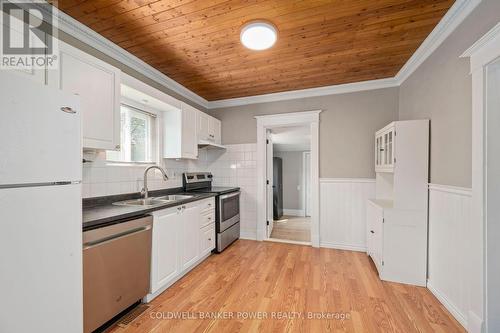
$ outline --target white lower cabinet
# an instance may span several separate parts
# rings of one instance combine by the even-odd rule
[[[201,256],[203,256],[210,253],[215,247],[215,224],[211,224],[201,229],[200,247],[201,251]]]
[[[182,209],[181,238],[182,242],[181,247],[181,269],[186,270],[196,262],[200,257],[200,249],[199,244],[200,234],[200,230],[199,226],[200,222],[200,206],[197,204],[193,206],[183,204]]]
[[[150,293],[146,296],[145,301],[149,302],[188,272],[207,257],[215,247],[215,225],[214,221],[215,213],[213,208],[215,204],[214,198],[207,199],[157,211],[153,213],[153,237]]]
[[[427,244],[427,226],[421,222],[426,220],[425,212],[414,210],[395,209],[389,200],[369,200],[367,207],[367,253],[372,259],[382,280],[422,286],[426,286]]]
[[[157,290],[162,286],[167,285],[175,280],[180,271],[178,244],[181,218],[180,211],[176,207],[159,212],[154,217],[153,228],[153,244],[151,282],[151,291]]]

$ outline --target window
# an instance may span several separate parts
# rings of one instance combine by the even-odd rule
[[[155,153],[156,137],[156,115],[150,113],[124,104],[121,104],[121,141],[120,145],[121,149],[118,151],[107,151],[107,161],[124,162],[138,162],[149,163],[154,162],[156,158]]]

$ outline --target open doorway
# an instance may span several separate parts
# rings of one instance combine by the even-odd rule
[[[298,126],[286,126],[267,129],[267,150],[266,163],[267,177],[269,181],[267,194],[268,218],[270,222],[268,226],[268,238],[272,240],[296,242],[311,244],[311,230],[310,203],[310,163],[311,133],[310,126],[302,125]]]
[[[273,180],[272,173],[272,169],[267,161],[272,160],[274,152],[269,145],[272,144],[273,136],[273,131],[279,131],[280,128],[303,127],[308,128],[310,135],[310,166],[309,170],[310,176],[309,188],[310,194],[310,203],[308,209],[310,213],[310,242],[306,242],[283,240],[285,242],[300,243],[310,244],[314,247],[319,247],[320,232],[319,225],[319,120],[320,110],[310,111],[298,112],[256,116],[257,124],[257,226],[257,240],[263,240],[282,241],[282,240],[269,238],[274,228],[274,219],[271,199],[272,185]]]

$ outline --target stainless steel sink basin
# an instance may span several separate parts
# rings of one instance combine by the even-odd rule
[[[189,199],[195,196],[192,195],[168,195],[166,196],[156,197],[153,199],[159,200],[176,201],[188,199]]]
[[[159,206],[169,202],[173,200],[154,198],[149,198],[147,199],[135,199],[117,202],[113,203],[114,205],[129,206],[137,206],[150,207]]]

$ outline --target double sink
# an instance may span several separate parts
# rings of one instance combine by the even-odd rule
[[[143,199],[135,199],[122,201],[113,203],[113,205],[126,206],[132,206],[153,207],[160,206],[169,203],[177,202],[195,197],[192,195],[165,195],[167,196],[154,197]]]

